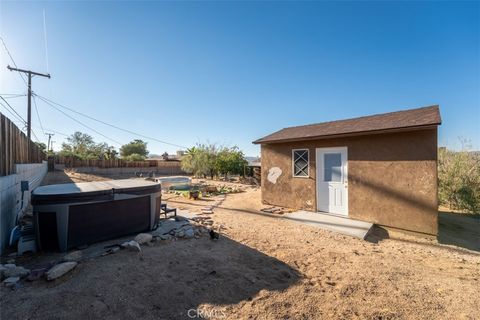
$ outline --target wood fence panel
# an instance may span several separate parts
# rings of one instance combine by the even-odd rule
[[[75,159],[77,158],[66,156],[55,156],[55,164],[62,164],[69,168],[87,167],[110,168],[144,168],[148,167],[153,169],[154,168],[179,168],[182,164],[178,161],[149,160],[147,161],[128,161],[120,159],[87,160]]]
[[[32,163],[40,163],[47,158],[46,156],[34,142],[28,139],[26,135],[11,121],[4,115],[0,112],[0,176],[6,176],[15,173],[15,164]]]

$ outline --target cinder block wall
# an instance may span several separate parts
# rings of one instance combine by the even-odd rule
[[[23,212],[30,202],[31,191],[39,185],[47,173],[47,163],[45,160],[43,163],[27,164],[20,164],[16,165],[15,174],[7,176],[0,177],[0,254],[3,254],[5,248],[8,244],[10,232],[15,225],[16,217],[20,210],[21,207]],[[24,203],[22,208],[22,202],[21,198],[22,194],[21,189],[21,181],[29,181],[29,191],[24,193]]]

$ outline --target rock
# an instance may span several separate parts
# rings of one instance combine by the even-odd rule
[[[37,265],[31,268],[31,271],[27,278],[28,281],[34,281],[39,280],[44,276],[47,271],[53,267],[53,263],[47,263],[43,264]]]
[[[141,252],[141,249],[139,244],[135,240],[131,240],[133,241],[124,242],[121,246],[130,250],[138,252]]]
[[[110,253],[115,253],[119,251],[121,249],[118,245],[117,247],[114,247],[109,250],[110,251],[112,252]]]
[[[189,225],[189,222],[184,220],[177,221],[173,219],[166,219],[168,220],[160,221],[158,228],[151,232],[153,236],[160,236],[162,235],[172,233],[170,234],[175,234],[175,231],[180,229],[184,226]]]
[[[7,270],[7,268],[6,268],[2,265],[0,263],[0,280],[3,279],[3,275],[5,270]]]
[[[4,285],[8,287],[12,287],[16,285],[20,279],[20,277],[9,277],[3,281]]]
[[[3,266],[8,269],[10,268],[14,268],[17,266],[14,264],[9,263],[4,265]]]
[[[167,235],[161,235],[158,237],[162,240],[168,240],[172,238],[173,237],[169,234],[165,234]]]
[[[188,228],[190,229],[186,229],[185,232],[185,238],[193,238],[195,234],[194,235],[194,231],[193,228]]]
[[[152,241],[153,236],[151,234],[147,233],[140,233],[133,239],[139,244],[144,244],[149,242]]]
[[[73,251],[69,253],[63,257],[63,261],[68,262],[73,262],[71,261],[77,262],[81,260],[83,256],[83,252],[79,250],[75,251]]]
[[[18,277],[22,278],[27,276],[30,274],[30,270],[27,269],[23,267],[17,266],[14,267],[6,268],[6,270],[4,270],[3,274],[5,278],[14,277]]]
[[[183,238],[185,236],[185,232],[182,230],[180,230],[180,231],[176,233],[176,237],[181,238]]]
[[[47,272],[46,273],[47,280],[51,281],[60,277],[67,273],[76,267],[78,263],[73,261],[69,261],[71,262],[65,262],[58,264],[53,267]]]

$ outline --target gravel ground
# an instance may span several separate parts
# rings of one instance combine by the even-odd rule
[[[151,246],[143,246],[141,254],[124,250],[117,253],[84,261],[69,274],[53,282],[39,281],[25,282],[14,291],[3,287],[0,290],[1,319],[186,319],[194,318],[229,319],[479,319],[480,256],[477,252],[439,244],[434,240],[408,236],[392,239],[381,237],[374,243],[340,235],[311,226],[299,224],[261,213],[260,190],[247,186],[244,193],[230,194],[212,216],[215,230],[220,230],[221,235],[219,241],[211,241],[207,235],[196,239],[157,242]],[[192,201],[169,193],[166,198],[169,205],[198,212],[213,199]],[[22,261],[27,266],[55,257],[37,256]]]

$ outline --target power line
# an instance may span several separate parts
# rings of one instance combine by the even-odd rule
[[[31,131],[34,137],[37,142],[41,142],[33,130],[32,128]]]
[[[33,96],[33,99],[36,112],[39,123],[43,134],[45,135],[45,131],[44,129],[40,118],[38,109],[36,101],[35,96]]]
[[[62,105],[58,103],[36,94],[36,96],[42,100],[46,103],[53,104],[77,114],[95,121],[114,128],[134,135],[137,136],[145,138],[149,140],[153,140],[161,143],[177,147],[183,148],[187,148],[187,147],[172,143],[167,142],[153,137],[148,136],[128,130],[106,122],[95,118],[85,114],[77,111],[64,105]]]
[[[0,40],[1,40],[6,51],[12,62],[16,69],[17,68],[18,68],[16,63],[9,51],[7,46],[2,36],[0,36]],[[28,86],[27,82],[23,75],[24,74],[19,73],[19,74],[23,81],[26,86]]]
[[[0,96],[3,96],[8,99],[10,98],[14,98],[26,96],[26,94],[18,93],[0,93]]]
[[[26,129],[26,122],[21,118],[20,118],[8,108],[1,102],[0,101],[0,105],[6,109],[14,118],[18,120],[18,122],[22,123],[22,124]]]
[[[67,137],[68,137],[71,135],[61,132],[48,128],[44,127],[45,131],[48,132],[52,132],[59,135]],[[24,125],[26,124],[22,121],[18,121],[18,118],[17,121],[13,121],[14,123],[18,123]],[[39,127],[33,126],[31,127],[39,129]],[[1,106],[1,102],[0,104]]]
[[[111,138],[101,133],[95,129],[92,128],[78,120],[74,118],[58,108],[54,105],[48,102],[42,98],[42,97],[35,94],[38,97],[43,101],[48,104],[55,109],[63,114],[67,117],[85,127],[102,136],[107,139],[112,141],[119,145],[122,145],[122,143]]]
[[[20,114],[18,114],[18,112],[7,102],[9,101],[6,101],[1,95],[0,97],[13,112],[25,123],[27,123],[27,120],[26,122]]]

